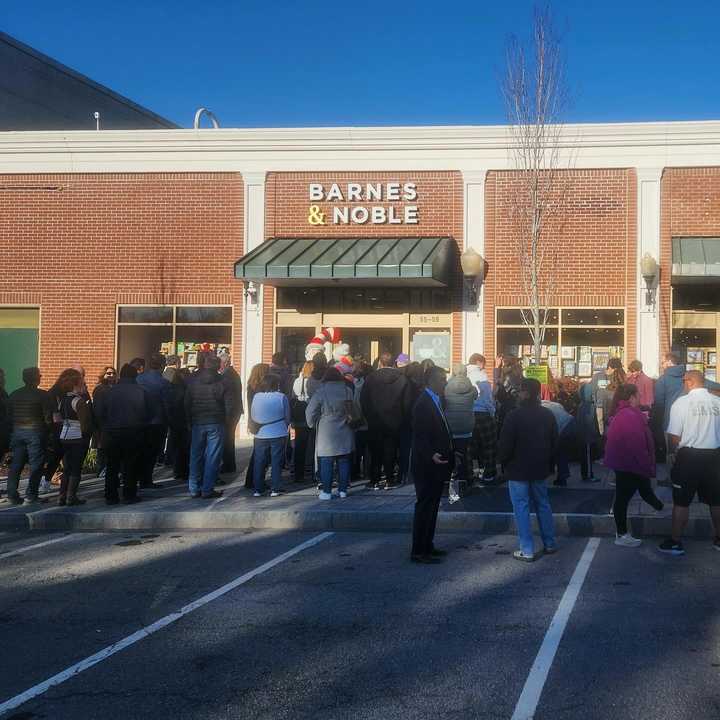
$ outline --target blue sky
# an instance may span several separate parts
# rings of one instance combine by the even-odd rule
[[[4,0],[0,8],[0,29],[185,127],[191,125],[195,109],[202,104],[215,111],[223,127],[502,123],[506,119],[497,84],[508,34],[528,35],[534,5],[528,0],[482,1],[349,2],[309,0],[285,1],[157,0],[112,2],[91,1]],[[581,122],[720,119],[717,43],[720,3],[634,0],[557,0],[552,7],[564,33],[569,83],[575,98],[564,119]]]

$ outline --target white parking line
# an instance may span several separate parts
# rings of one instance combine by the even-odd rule
[[[178,611],[168,615],[69,667],[57,674],[0,704],[0,715],[19,706],[44,693],[52,687],[60,684],[132,645],[148,637],[163,628],[172,624],[183,617],[235,589],[297,554],[320,543],[335,534],[331,532],[324,532],[265,563],[209,593],[184,606]]]
[[[512,720],[532,720],[538,704],[551,667],[568,621],[576,602],[590,566],[600,542],[600,538],[590,538],[565,591],[546,633],[542,644],[536,657],[513,714]]]
[[[0,553],[0,559],[4,559],[25,553],[32,550],[46,546],[64,541],[74,536],[71,534],[58,537],[38,543],[21,548],[11,551]]]

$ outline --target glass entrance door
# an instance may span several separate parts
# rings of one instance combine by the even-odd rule
[[[352,356],[361,356],[369,363],[373,363],[384,352],[389,352],[395,357],[402,352],[402,329],[375,329],[353,328],[343,330],[343,341],[350,346],[350,352]]]

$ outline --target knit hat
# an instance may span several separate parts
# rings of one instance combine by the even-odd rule
[[[398,368],[406,367],[410,363],[410,359],[408,355],[404,353],[400,353],[396,359],[396,364]]]

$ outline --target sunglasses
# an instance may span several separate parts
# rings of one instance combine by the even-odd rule
[[[113,371],[107,371],[105,374],[106,378],[108,376],[114,376],[117,374]]]

